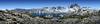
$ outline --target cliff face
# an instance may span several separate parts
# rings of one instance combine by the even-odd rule
[[[19,13],[15,12],[7,11],[0,11],[0,24],[100,24],[99,20],[100,22],[100,16],[91,16],[83,17],[85,16],[81,17],[83,16],[76,17],[72,16],[73,17],[68,17],[62,18],[64,17],[60,18],[54,18],[48,19],[41,17],[31,17],[30,15],[26,14]]]

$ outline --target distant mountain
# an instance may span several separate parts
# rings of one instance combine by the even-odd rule
[[[17,8],[12,11],[15,11],[19,13],[31,13],[32,9],[23,9]]]
[[[76,15],[83,15],[81,16],[86,15],[93,14],[99,11],[90,9],[82,8],[77,4],[73,4],[69,7],[71,8],[68,8],[68,9],[60,6],[56,7],[45,7],[41,9],[15,9],[13,10],[19,13],[29,13],[33,15],[34,16],[57,16],[55,17],[59,16],[63,16],[67,15],[65,16]]]

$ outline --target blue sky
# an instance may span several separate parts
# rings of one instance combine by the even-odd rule
[[[37,8],[48,7],[59,6],[66,7],[67,8],[70,4],[77,3],[82,7],[85,6],[90,7],[96,9],[100,9],[100,0],[0,0],[0,9],[9,9],[22,8],[30,9],[33,8]]]

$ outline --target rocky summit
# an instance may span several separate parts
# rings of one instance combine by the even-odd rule
[[[100,10],[84,9],[78,6],[76,3],[75,5],[71,5],[71,7],[69,8],[69,10],[66,11],[66,10],[63,12],[59,10],[63,10],[62,7],[59,7],[59,9],[57,9],[53,7],[54,9],[52,10],[47,8],[47,6],[46,9],[31,9],[32,10],[28,9],[27,11],[26,9],[16,9],[16,10],[0,10],[0,24],[100,24]],[[43,14],[47,16],[39,16],[39,15],[33,15],[33,13],[37,12],[38,13],[39,12],[39,13],[46,13],[46,14]],[[59,14],[62,14],[62,15],[60,15],[60,17],[57,17],[57,15],[56,14],[58,14],[59,15]],[[54,13],[54,15],[51,14]],[[62,13],[64,13],[63,15]],[[48,13],[49,15],[47,15]],[[56,16],[55,18],[54,16]],[[42,14],[39,14],[42,15]],[[61,9],[60,8],[61,8]],[[45,11],[46,10],[46,11]],[[39,11],[40,11],[40,12]],[[50,14],[49,13],[50,13]]]

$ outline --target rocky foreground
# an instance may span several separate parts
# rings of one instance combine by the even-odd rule
[[[0,14],[0,24],[100,24],[100,16],[99,15],[95,15],[91,16],[93,15],[89,16],[79,16],[77,17],[78,16],[74,17],[75,16],[67,17],[55,18],[50,18],[38,17],[32,17],[31,15],[27,14],[19,13],[11,11],[2,11],[1,9]]]

